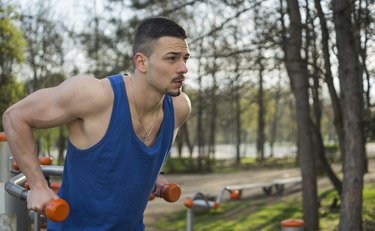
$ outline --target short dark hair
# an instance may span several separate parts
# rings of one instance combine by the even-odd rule
[[[161,37],[167,36],[185,39],[187,38],[185,30],[173,20],[163,17],[151,17],[153,18],[148,18],[144,20],[137,26],[134,38],[133,55],[134,55],[138,52],[143,52],[146,56],[150,56],[153,50],[153,46],[155,41]]]

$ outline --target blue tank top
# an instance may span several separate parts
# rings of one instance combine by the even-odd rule
[[[130,111],[122,74],[109,77],[114,93],[114,100],[112,113],[109,126],[103,138],[96,145],[84,150],[77,149],[72,143],[68,142],[62,182],[58,195],[69,203],[71,209],[69,215],[65,221],[56,223],[48,220],[48,230],[81,231],[102,231],[106,230],[121,231],[137,231],[144,230],[143,215],[150,195],[162,165],[167,157],[172,145],[174,126],[174,110],[171,96],[165,96],[163,105],[164,111],[164,116],[159,133],[153,146],[147,147],[136,135],[132,124]]]

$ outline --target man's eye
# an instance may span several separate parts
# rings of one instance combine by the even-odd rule
[[[176,61],[177,58],[173,56],[172,57],[168,57],[168,60],[172,61]]]

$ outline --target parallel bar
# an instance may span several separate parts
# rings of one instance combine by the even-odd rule
[[[17,198],[22,200],[26,200],[27,198],[28,190],[21,186],[22,185],[26,182],[26,177],[21,173],[9,179],[5,184],[5,189],[8,193]]]
[[[19,173],[19,174],[9,179],[5,184],[5,188],[8,193],[22,200],[26,200],[27,198],[28,190],[23,187],[24,183],[26,182],[26,178],[23,173]],[[41,166],[41,169],[44,175],[47,176],[53,175],[56,176],[61,176],[63,172],[63,166]]]

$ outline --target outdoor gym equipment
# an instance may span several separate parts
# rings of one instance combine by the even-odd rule
[[[251,190],[255,189],[262,188],[264,193],[267,195],[269,195],[272,193],[272,189],[273,183],[269,182],[259,182],[261,183],[242,184],[234,185],[230,185],[223,187],[221,191],[219,193],[217,200],[218,203],[221,203],[223,199],[224,193],[224,192],[228,191],[230,195],[230,199],[240,199],[240,198],[242,195],[242,191],[247,190]]]
[[[184,202],[185,207],[187,208],[186,221],[186,231],[192,231],[193,229],[193,215],[194,211],[198,211],[202,212],[211,210],[212,209],[216,209],[219,207],[219,203],[217,201],[211,200],[207,196],[200,192],[199,192],[195,194],[193,198],[186,198]]]
[[[56,222],[64,220],[69,213],[69,205],[63,199],[51,200],[45,208],[45,215],[42,216],[35,212],[27,210],[26,202],[28,193],[26,178],[21,172],[16,162],[14,161],[6,142],[7,138],[5,132],[0,132],[0,203],[0,230],[9,230],[26,231],[31,230],[32,219],[34,222],[34,230],[40,230],[41,220],[47,217],[51,220]],[[64,168],[57,166],[44,166],[52,164],[52,159],[49,157],[41,157],[39,160],[43,174],[44,174],[48,183],[53,190],[58,191],[59,185],[50,182],[50,175],[61,176]],[[5,193],[6,190],[9,193]]]
[[[288,220],[284,220],[280,223],[282,228],[282,231],[303,231],[304,223],[305,222],[301,219],[286,219]]]
[[[193,198],[186,198],[184,204],[187,209],[186,222],[186,231],[193,231],[193,213],[198,211],[203,212],[207,212],[212,209],[217,209],[220,203],[222,203],[225,192],[228,192],[231,200],[240,199],[240,198],[244,190],[249,190],[258,189],[262,188],[264,193],[267,195],[271,195],[273,186],[275,189],[277,194],[282,194],[283,191],[286,184],[299,183],[302,181],[302,177],[294,177],[290,178],[283,178],[275,179],[269,182],[263,182],[247,184],[241,184],[224,186],[220,191],[216,199],[210,199],[201,192],[196,193]],[[284,230],[287,231],[287,229]]]
[[[217,201],[219,204],[223,200],[224,192],[228,191],[230,195],[230,199],[240,199],[241,195],[244,190],[250,190],[262,188],[265,195],[271,195],[273,190],[273,186],[275,189],[275,193],[278,194],[282,194],[286,185],[295,183],[296,184],[301,182],[302,181],[302,177],[292,177],[290,178],[281,178],[275,179],[269,182],[263,182],[247,184],[230,185],[223,187],[218,196]]]
[[[70,209],[68,203],[60,198],[52,200],[46,205],[45,210],[45,214],[47,218],[53,221],[58,222],[65,220],[69,213]],[[19,172],[18,174],[8,180],[5,185],[5,189],[8,193],[21,200],[26,200],[28,193],[26,178],[23,173]],[[63,172],[63,166],[53,166],[41,166],[41,170],[49,182],[49,176],[61,176]],[[30,210],[30,214],[34,219],[34,230],[40,230],[41,221],[44,217]]]

